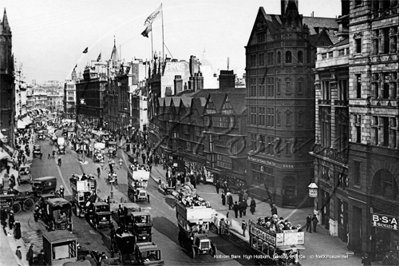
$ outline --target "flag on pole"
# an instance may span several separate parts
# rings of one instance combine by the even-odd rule
[[[88,47],[86,47],[83,52],[83,53],[87,53],[88,51]]]
[[[101,59],[101,53],[100,53],[97,59],[97,61],[98,63]]]
[[[147,26],[152,24],[153,22],[158,16],[161,12],[162,8],[162,3],[157,9],[148,16],[144,23],[144,26]]]
[[[148,38],[148,34],[150,33],[152,29],[152,25],[150,24],[148,25],[147,25],[146,29],[141,33],[142,35],[143,36]]]

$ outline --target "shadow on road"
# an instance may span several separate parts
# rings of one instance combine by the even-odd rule
[[[154,217],[153,220],[153,226],[158,232],[172,240],[173,242],[178,243],[178,237],[177,239],[178,233],[178,229],[177,225],[168,219],[164,217]]]

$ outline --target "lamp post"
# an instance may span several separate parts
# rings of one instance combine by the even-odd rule
[[[314,199],[313,201],[314,211],[314,215],[315,213],[318,217],[318,210],[317,212],[318,206],[317,208],[318,201],[317,203],[318,191],[318,186],[313,182],[308,186],[309,190],[309,197]],[[319,217],[318,218],[317,216],[318,220],[320,220]]]
[[[110,195],[110,199],[113,199],[113,186],[114,180],[112,179],[109,181],[111,186]]]

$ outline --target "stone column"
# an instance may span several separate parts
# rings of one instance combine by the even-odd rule
[[[395,30],[392,26],[389,30],[390,42],[390,53],[395,53],[396,51],[396,46],[395,39],[396,37]]]
[[[375,30],[373,31],[372,32],[373,49],[372,53],[373,55],[377,55],[379,52],[379,43],[378,30]]]
[[[381,28],[379,31],[379,54],[383,54],[384,52],[384,42],[385,44],[384,36],[384,32]]]
[[[380,117],[378,117],[378,146],[382,146],[384,141],[383,136],[384,138],[383,129],[383,123],[384,123],[382,118]]]
[[[378,99],[382,99],[383,98],[384,86],[384,77],[383,73],[379,73],[379,81],[378,79],[379,88]]]
[[[377,87],[378,83],[376,82],[372,82],[371,85],[371,95],[374,99],[374,97],[377,98],[378,96],[378,85]]]
[[[389,88],[389,99],[394,99],[396,97],[395,92],[395,81],[391,80],[390,79]]]
[[[390,118],[389,121],[389,145],[387,145],[391,148],[395,148],[396,142],[395,138],[396,136],[396,131],[394,125],[395,127],[395,118]]]

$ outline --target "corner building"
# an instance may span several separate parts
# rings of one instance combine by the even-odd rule
[[[248,116],[248,130],[247,145],[250,145],[247,164],[247,175],[250,194],[259,199],[273,201],[279,206],[292,207],[302,207],[309,206],[314,203],[308,198],[308,186],[313,180],[313,158],[309,155],[309,151],[314,141],[315,121],[315,95],[312,69],[315,64],[316,47],[323,47],[333,45],[332,40],[339,41],[332,33],[338,31],[338,26],[335,18],[304,17],[298,13],[298,0],[281,0],[281,15],[270,15],[260,6],[246,49],[246,75],[247,93],[246,100]]]
[[[349,248],[356,252],[368,252],[374,261],[380,261],[387,251],[397,251],[399,247],[398,221],[399,217],[399,195],[398,191],[399,177],[399,133],[398,129],[399,119],[399,90],[398,81],[399,63],[398,59],[399,45],[398,41],[399,7],[397,0],[384,1],[380,0],[369,1],[359,0],[352,0],[350,4],[349,36],[350,44],[349,71],[349,112],[350,116],[349,165],[348,209],[349,217]]]

